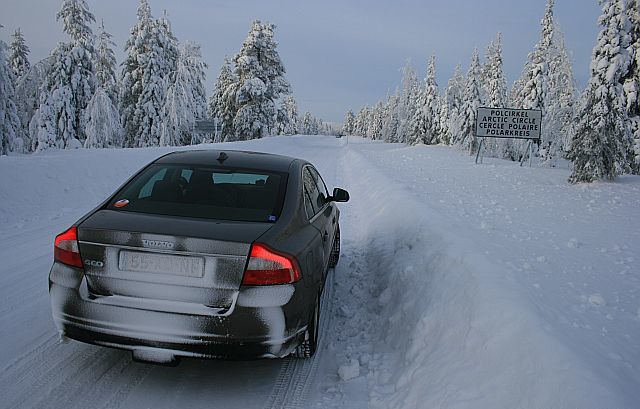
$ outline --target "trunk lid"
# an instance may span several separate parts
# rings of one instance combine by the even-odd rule
[[[163,308],[172,308],[182,311],[190,304],[222,314],[232,306],[238,294],[251,244],[271,227],[271,223],[236,222],[186,218],[107,210],[100,210],[90,216],[78,226],[78,238],[81,255],[84,265],[89,294],[102,302],[111,302],[129,305],[136,299]]]

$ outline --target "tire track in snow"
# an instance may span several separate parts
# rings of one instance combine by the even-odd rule
[[[283,363],[275,383],[271,394],[267,400],[264,409],[290,409],[307,407],[306,402],[312,382],[316,376],[319,363],[326,348],[324,343],[325,335],[329,328],[330,320],[334,313],[333,306],[334,305],[333,298],[335,281],[334,277],[335,273],[332,268],[328,275],[326,284],[322,295],[321,304],[321,317],[320,336],[319,340],[320,348],[313,357],[309,359],[287,358],[283,359]]]

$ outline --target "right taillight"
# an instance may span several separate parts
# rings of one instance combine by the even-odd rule
[[[64,232],[56,236],[54,247],[54,260],[56,261],[70,266],[82,268],[83,266],[80,255],[77,237],[77,228],[74,226]]]
[[[252,286],[261,285],[268,285],[289,284],[300,280],[301,276],[300,270],[294,257],[279,252],[275,252],[265,245],[257,243],[254,243],[251,247],[250,255],[244,275],[242,285]]]

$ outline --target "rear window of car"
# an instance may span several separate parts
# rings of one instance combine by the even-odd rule
[[[155,164],[146,168],[121,189],[107,206],[110,210],[174,216],[250,222],[276,222],[280,216],[283,204],[287,178],[286,173],[241,169],[226,169],[188,165],[165,165]]]

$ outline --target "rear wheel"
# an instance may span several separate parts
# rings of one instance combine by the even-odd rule
[[[336,232],[334,240],[333,245],[329,258],[329,268],[335,268],[339,260],[340,254],[340,229],[338,225]]]
[[[313,356],[317,350],[319,335],[320,302],[320,294],[317,295],[313,312],[304,335],[304,340],[295,350],[292,355],[297,358],[309,358]]]

